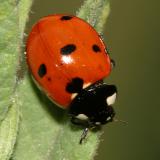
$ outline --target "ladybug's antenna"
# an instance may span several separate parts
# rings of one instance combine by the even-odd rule
[[[114,122],[120,122],[124,124],[128,124],[128,122],[123,120],[114,118],[113,121]]]
[[[89,129],[87,128],[86,127],[83,131],[83,132],[80,139],[79,143],[82,144],[82,142],[86,137]]]

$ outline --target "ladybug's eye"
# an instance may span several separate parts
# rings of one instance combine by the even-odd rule
[[[96,52],[101,52],[101,50],[99,46],[95,44],[92,46],[93,51]]]

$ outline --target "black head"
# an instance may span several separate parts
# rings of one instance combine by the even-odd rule
[[[111,106],[114,102],[116,98],[117,90],[115,86],[113,85],[108,85],[104,83],[101,81],[98,82],[84,89],[82,89],[74,99],[71,104],[70,109],[70,113],[72,117],[72,122],[77,123],[83,124],[83,123],[88,125],[91,126],[95,126],[108,123],[109,122],[113,121],[113,116],[114,118],[115,114],[113,107]]]

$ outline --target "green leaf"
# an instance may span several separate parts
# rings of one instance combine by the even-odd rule
[[[79,145],[79,140],[83,129],[73,125],[69,121],[66,111],[59,108],[49,101],[37,88],[33,83],[31,79],[27,76],[23,83],[19,85],[18,91],[20,95],[19,98],[22,104],[21,113],[22,120],[20,130],[18,141],[16,147],[15,153],[14,154],[13,159],[19,160],[23,159],[24,160],[32,159],[30,160],[38,160],[42,159],[49,160],[61,160],[59,159],[75,160],[85,159],[89,159],[94,155],[94,151],[99,141],[97,137],[98,135],[94,133],[90,132],[86,141],[83,145]]]
[[[15,0],[1,0],[0,9],[0,76],[0,122],[4,119],[9,107],[12,103],[11,98],[10,98],[14,93],[17,84],[17,80],[16,73],[17,73],[18,61],[20,53],[20,49],[22,45],[22,40],[24,29],[28,14],[28,10],[31,4],[31,0],[23,0],[19,1]]]
[[[110,9],[109,0],[86,0],[77,13],[77,16],[85,20],[95,28],[99,34],[102,34],[102,32],[108,16],[110,12]]]
[[[29,11],[30,13],[30,8],[32,4],[32,1],[34,0],[19,0],[18,6],[19,12],[19,18],[18,16],[19,20],[19,30],[21,39],[21,41],[24,35],[24,31],[26,23],[28,19]]]
[[[21,116],[21,120],[19,134],[14,152],[12,159],[17,160],[44,160],[59,160],[63,159],[68,160],[86,160],[93,159],[94,156],[99,143],[99,137],[102,131],[94,132],[89,132],[88,136],[82,145],[79,144],[79,140],[83,129],[70,123],[70,119],[67,114],[67,112],[59,108],[48,100],[48,99],[35,85],[31,79],[29,74],[27,73],[22,81],[16,86],[16,90],[19,96],[19,104],[21,104],[20,112]],[[103,32],[102,31],[106,16],[109,13],[108,2],[107,0],[86,0],[81,8],[77,14],[80,17],[86,20],[90,23],[96,28],[99,33]],[[22,21],[20,24],[20,30],[24,32],[24,26],[26,21],[23,22],[22,16],[19,16]],[[21,3],[20,8],[21,14],[23,11],[23,3]],[[23,74],[24,72],[22,68],[20,67],[18,71]],[[23,13],[25,18],[27,17],[27,12]],[[92,3],[92,7],[88,7],[90,2]],[[18,75],[18,83],[20,77]],[[24,36],[22,33],[20,37]],[[23,62],[21,61],[21,67]],[[24,0],[25,2],[28,0]]]
[[[18,75],[20,48],[21,47],[22,35],[20,31],[24,31],[24,27],[25,23],[21,28],[20,30],[19,23],[19,14],[20,16],[19,7],[19,2],[21,2],[22,1],[12,0],[1,0],[0,9],[0,76],[0,130],[0,159],[3,160],[8,160],[12,154],[16,140],[17,132],[18,132],[19,120],[19,108],[20,106],[18,96],[18,92],[17,94],[16,89],[18,82]],[[23,9],[27,7],[27,5],[24,7],[23,5]],[[28,15],[28,12],[25,14]]]
[[[16,82],[16,70],[18,55],[18,47],[17,43],[19,40],[19,36],[17,24],[18,24],[18,16],[17,18],[18,10],[15,1],[16,0],[12,0],[6,1],[8,0],[3,0],[1,1],[0,10],[0,76],[0,121],[2,121],[7,113],[9,107],[12,103],[10,97],[12,96]]]
[[[1,122],[0,131],[0,160],[8,160],[10,157],[12,153],[14,145],[16,141],[17,131],[18,131],[19,119],[19,110],[18,97],[14,97],[13,99],[12,97],[12,107],[11,105],[6,115],[5,119]]]

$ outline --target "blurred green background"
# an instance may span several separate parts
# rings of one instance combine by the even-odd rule
[[[141,0],[142,1],[136,0],[133,1],[129,0],[123,0],[119,1],[111,0],[111,13],[106,25],[104,35],[105,33],[105,41],[107,44],[112,57],[116,62],[116,67],[112,73],[110,78],[107,79],[108,83],[113,83],[117,85],[119,92],[118,100],[115,105],[115,109],[117,113],[117,119],[121,119],[127,121],[127,125],[119,122],[115,122],[104,127],[104,134],[98,152],[98,154],[95,159],[100,160],[156,160],[160,160],[160,97],[159,93],[160,87],[160,51],[160,1],[156,0],[151,1]],[[29,23],[27,26],[27,31],[29,31],[31,26],[41,17],[55,13],[66,13],[75,14],[77,8],[82,4],[83,0],[44,0],[46,1],[35,0],[31,11]]]

